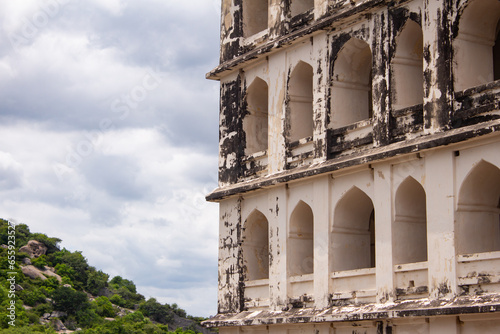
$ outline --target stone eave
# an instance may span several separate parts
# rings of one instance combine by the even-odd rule
[[[203,325],[210,328],[217,327],[249,326],[310,323],[344,322],[372,321],[416,317],[447,316],[455,315],[488,314],[500,312],[500,294],[489,294],[478,296],[463,296],[450,300],[438,300],[421,299],[391,302],[380,304],[371,304],[340,306],[335,306],[324,309],[304,308],[281,311],[244,311],[239,313],[225,314],[219,314],[203,323]]]
[[[442,146],[458,143],[478,137],[486,135],[495,135],[500,129],[500,120],[494,120],[464,127],[431,134],[425,135],[412,139],[366,150],[361,152],[333,159],[328,160],[324,162],[310,165],[289,170],[252,180],[239,182],[228,186],[216,189],[206,196],[206,200],[215,202],[236,195],[301,179],[316,176],[350,167],[362,165],[362,164],[373,163],[406,154],[420,152]]]
[[[224,72],[231,72],[239,69],[247,65],[251,61],[255,61],[279,50],[286,45],[292,44],[298,40],[322,30],[329,30],[334,23],[340,24],[344,20],[350,18],[357,17],[365,12],[373,9],[387,2],[384,0],[369,0],[357,6],[320,19],[305,27],[292,32],[288,34],[269,41],[259,46],[252,49],[252,50],[230,60],[222,63],[211,71],[206,74],[206,78],[213,80],[220,80]]]

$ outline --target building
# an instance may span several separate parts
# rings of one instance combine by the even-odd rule
[[[500,333],[500,98],[500,0],[222,0],[220,65],[207,74],[208,78],[221,81],[219,187],[206,197],[220,204],[219,279],[218,314],[204,324],[227,334],[427,333]]]

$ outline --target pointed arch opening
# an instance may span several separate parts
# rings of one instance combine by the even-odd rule
[[[396,191],[395,200],[395,216],[393,228],[393,248],[394,264],[400,264],[422,262],[427,261],[427,244],[426,209],[426,194],[424,189],[421,184],[412,177],[407,177],[401,184]]]
[[[290,76],[288,87],[289,130],[289,141],[293,142],[303,138],[309,137],[313,135],[313,70],[312,66],[302,61],[300,61],[295,67]]]
[[[300,201],[296,206],[290,217],[289,232],[288,257],[288,276],[295,276],[314,273],[314,244],[313,240],[314,220],[312,209],[305,202]]]
[[[268,146],[268,86],[266,82],[257,76],[247,89],[246,98],[247,112],[243,120],[243,128],[246,140],[245,154],[250,155],[257,152],[266,151]]]
[[[500,66],[498,39],[498,24],[500,17],[500,3],[496,0],[470,0],[460,17],[458,34],[453,44],[454,48],[454,72],[455,90],[459,91],[484,84],[491,81],[500,79]]]
[[[338,54],[334,63],[333,75],[331,87],[331,106],[332,114],[330,128],[340,128],[372,117],[372,54],[369,45],[365,42],[356,38],[351,38],[342,48]]]
[[[242,244],[243,266],[245,274],[245,279],[249,281],[269,278],[269,247],[268,220],[259,210],[254,210],[245,221],[245,227],[242,233]]]
[[[491,163],[481,160],[469,173],[463,182],[460,188],[457,208],[456,231],[456,248],[458,254],[465,254],[500,251],[500,169]]]
[[[264,30],[268,29],[268,0],[243,0],[242,17],[243,15],[243,29],[244,37],[249,37]]]
[[[341,198],[335,207],[331,241],[332,258],[331,271],[340,271],[375,267],[375,230],[374,207],[371,198],[358,188],[353,187]]]
[[[421,27],[414,20],[408,20],[396,39],[396,51],[392,63],[392,76],[393,80],[392,99],[393,109],[397,110],[400,109],[423,103],[423,33]]]

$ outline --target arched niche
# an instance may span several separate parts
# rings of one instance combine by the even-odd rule
[[[469,173],[461,185],[458,197],[456,224],[456,249],[458,254],[466,254],[496,251],[500,251],[500,169],[491,163],[481,160]]]
[[[392,94],[392,98],[393,109],[397,110],[400,109],[423,103],[423,35],[421,27],[414,20],[408,20],[396,39],[396,51],[392,63],[392,75],[393,81]]]
[[[268,220],[260,211],[254,210],[245,221],[244,225],[244,229],[242,233],[242,245],[243,265],[246,280],[252,280],[265,279],[269,278],[269,248],[268,225]]]
[[[288,272],[289,276],[294,276],[313,273],[314,269],[314,250],[313,235],[314,219],[312,209],[305,202],[300,201],[296,206],[290,217],[289,232],[288,257]]]
[[[248,155],[258,152],[267,150],[268,144],[268,86],[266,82],[257,76],[248,88],[246,94],[246,100],[247,112],[243,120],[243,128],[246,140],[245,154]]]
[[[375,232],[374,209],[372,201],[368,195],[367,195],[357,187],[353,187],[339,200],[334,210],[334,217],[331,241],[332,260],[331,271],[340,271],[375,267]]]
[[[500,79],[500,55],[498,52],[498,24],[500,17],[500,2],[497,0],[470,0],[464,9],[460,17],[458,34],[453,43],[454,51],[454,78],[455,90],[458,91],[484,84],[491,81]],[[499,75],[494,75],[496,71]]]
[[[407,177],[399,186],[395,196],[395,216],[393,228],[393,245],[394,263],[398,264],[413,263],[427,261],[427,239],[426,216],[426,194],[421,184],[411,177]]]
[[[313,135],[313,70],[312,66],[302,61],[300,61],[295,67],[290,76],[288,87],[288,99],[289,121],[289,141],[293,142],[303,138],[309,137]]]
[[[332,114],[330,128],[339,128],[360,121],[371,118],[372,114],[372,54],[369,45],[365,42],[356,38],[351,38],[342,48],[337,56],[333,66],[333,75],[331,87],[331,106]]]

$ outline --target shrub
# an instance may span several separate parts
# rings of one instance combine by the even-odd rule
[[[78,323],[76,319],[76,316],[72,315],[70,316],[68,316],[64,322],[64,324],[67,329],[74,330],[78,327]]]
[[[44,255],[42,255],[36,258],[31,259],[31,264],[40,269],[44,269],[48,264],[47,265],[46,256]]]
[[[58,288],[60,284],[57,278],[50,276],[52,277],[48,277],[47,279],[42,281],[41,286],[42,287],[52,291],[53,290]]]
[[[41,303],[45,303],[46,299],[46,297],[43,293],[43,292],[36,288],[35,288],[31,290],[24,290],[18,293],[19,297],[24,303],[25,304],[29,306],[36,306],[36,305]]]
[[[146,319],[145,318],[141,311],[135,311],[124,316],[123,319],[128,322],[142,322]]]
[[[122,296],[118,294],[114,294],[110,297],[110,301],[114,304],[122,307],[126,307],[126,302],[122,297]]]
[[[62,276],[61,279],[61,284],[64,285],[69,285],[73,286],[73,284],[71,280],[68,276]]]
[[[34,307],[32,310],[34,312],[39,316],[44,316],[42,315],[46,313],[50,313],[53,311],[53,307],[51,304],[47,303],[42,303],[44,304],[40,304]]]
[[[94,309],[90,308],[80,309],[76,314],[76,318],[81,327],[88,328],[89,328],[93,326],[94,325],[102,323],[102,318],[96,313]]]
[[[97,298],[91,303],[97,314],[102,317],[115,317],[116,313],[114,308],[112,304],[108,298],[104,296],[101,296]]]
[[[29,319],[30,324],[38,324],[39,322],[39,317],[35,312],[31,311],[30,311],[26,313],[27,315],[28,321]]]
[[[62,277],[65,276],[70,278],[75,276],[75,270],[71,267],[64,263],[57,263],[55,267],[56,273]]]

